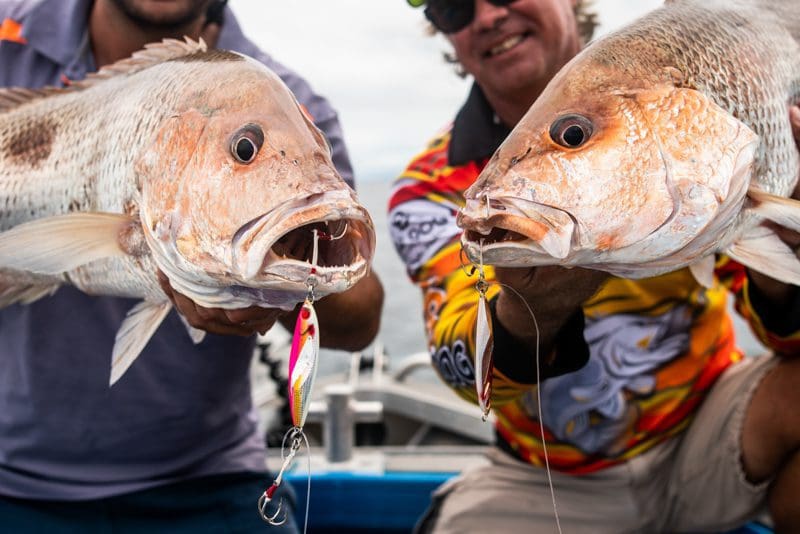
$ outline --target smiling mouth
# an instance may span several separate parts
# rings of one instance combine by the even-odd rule
[[[483,55],[487,58],[497,56],[506,52],[514,48],[524,40],[531,35],[529,31],[525,33],[514,35],[507,38],[499,44],[493,47]]]

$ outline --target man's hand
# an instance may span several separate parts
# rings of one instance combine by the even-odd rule
[[[526,302],[534,313],[539,327],[539,347],[541,354],[548,355],[552,350],[555,337],[566,322],[600,287],[610,275],[602,271],[578,268],[569,269],[556,266],[530,268],[494,268],[497,281],[514,289],[503,287],[498,298],[496,310],[498,318],[502,324],[514,337],[523,342],[533,351],[536,347],[536,332]]]
[[[763,296],[767,297],[774,306],[781,306],[789,303],[794,294],[793,286],[775,280],[765,275],[752,270],[748,270],[749,279],[758,289]],[[786,228],[776,225],[769,225],[781,239],[795,251],[800,247],[800,234]],[[789,111],[790,119],[796,144],[800,150],[800,107],[792,106]],[[800,182],[792,194],[793,199],[800,200]]]
[[[191,326],[214,334],[248,336],[258,333],[264,334],[272,327],[280,316],[286,313],[284,310],[254,306],[248,308],[232,310],[217,308],[208,308],[200,306],[187,297],[179,293],[172,288],[167,277],[159,270],[158,275],[159,283],[176,308],[186,319]]]

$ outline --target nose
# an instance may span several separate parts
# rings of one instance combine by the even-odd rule
[[[475,0],[475,8],[474,23],[477,29],[492,29],[498,26],[508,17],[509,11],[508,6],[499,6],[494,4],[487,0]]]

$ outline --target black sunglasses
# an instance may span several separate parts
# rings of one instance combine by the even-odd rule
[[[448,34],[457,32],[463,29],[471,23],[475,14],[475,0],[427,0],[427,5],[424,12],[427,18],[437,30]],[[507,6],[516,0],[487,0],[492,4],[496,6]]]

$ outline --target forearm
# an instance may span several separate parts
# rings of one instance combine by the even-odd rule
[[[538,267],[531,269],[516,269],[496,268],[495,273],[502,287],[495,306],[496,317],[506,333],[515,339],[517,349],[514,354],[506,354],[496,350],[496,365],[514,370],[514,379],[520,381],[527,376],[528,381],[534,381],[537,376],[535,364],[538,352],[541,378],[575,370],[584,364],[588,354],[583,337],[583,323],[582,306],[609,276],[599,271],[553,267]],[[523,361],[503,362],[508,358],[524,359]],[[537,321],[535,325],[532,313]]]
[[[495,338],[494,363],[498,370],[510,379],[521,383],[534,384],[543,379],[574,371],[582,367],[588,359],[589,351],[583,336],[584,324],[583,310],[579,305],[576,309],[564,307],[559,310],[541,314],[535,312],[538,335],[529,311],[523,304],[524,311],[513,304],[514,300],[523,303],[518,296],[504,292],[493,304],[493,318],[497,320],[494,329]]]

